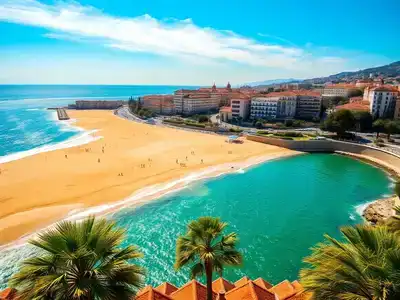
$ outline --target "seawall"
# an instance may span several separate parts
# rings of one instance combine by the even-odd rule
[[[382,149],[377,148],[366,145],[340,141],[332,140],[313,140],[303,141],[285,140],[276,138],[253,135],[248,135],[246,139],[254,141],[273,145],[286,148],[297,151],[308,152],[329,152],[333,153],[335,152],[352,156],[370,161],[383,167],[399,175],[400,175],[400,156]]]

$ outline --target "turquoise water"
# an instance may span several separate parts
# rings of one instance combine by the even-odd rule
[[[130,96],[136,97],[147,94],[158,94],[171,93],[181,87],[173,86],[123,86],[79,85],[0,85],[0,162],[2,156],[34,149],[45,145],[54,144],[76,137],[80,132],[78,129],[61,122],[55,121],[55,113],[45,109],[49,107],[60,106],[65,106],[72,103],[76,100],[83,99],[115,99],[128,100]]]
[[[214,179],[196,182],[180,192],[175,193],[136,209],[125,209],[111,216],[121,226],[127,229],[126,244],[132,243],[139,245],[145,256],[143,263],[148,270],[147,283],[156,284],[166,281],[179,285],[188,280],[188,272],[175,272],[173,268],[175,252],[175,243],[177,236],[184,233],[186,224],[191,220],[203,215],[218,216],[229,224],[229,230],[237,232],[240,238],[240,248],[244,255],[244,266],[240,269],[227,269],[224,276],[231,280],[236,280],[245,274],[252,278],[262,277],[276,284],[284,279],[295,280],[298,276],[298,272],[302,265],[302,258],[310,253],[309,247],[323,240],[323,234],[327,233],[335,237],[339,237],[339,226],[357,224],[362,221],[356,210],[356,206],[391,193],[390,180],[382,170],[361,162],[343,156],[328,154],[308,154],[269,162],[248,169],[243,173],[228,174]],[[17,270],[18,263],[33,250],[26,247],[0,252],[0,285],[5,283],[8,277]]]

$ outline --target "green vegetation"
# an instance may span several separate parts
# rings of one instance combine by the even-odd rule
[[[146,119],[156,116],[157,115],[148,109],[142,107],[140,100],[140,97],[138,100],[134,100],[131,96],[128,102],[128,107],[131,113],[141,118]]]
[[[243,132],[243,130],[238,128],[230,128],[229,131],[235,133],[239,133]]]
[[[345,132],[354,128],[356,123],[355,118],[352,112],[348,110],[339,110],[329,115],[327,119],[321,125],[321,129],[327,131],[334,132],[339,136],[343,137],[347,133]]]
[[[400,198],[400,181],[397,181],[395,184],[394,191],[398,198]]]
[[[199,123],[195,121],[185,119],[171,118],[169,119],[164,119],[163,122],[166,123],[174,124],[179,125],[194,126],[192,127],[205,128],[206,126],[206,125],[202,123]]]
[[[325,234],[326,241],[315,246],[311,255],[304,260],[309,266],[300,272],[301,280],[305,288],[313,293],[313,299],[384,299],[388,300],[400,299],[400,240],[397,233],[384,226],[358,225],[354,227],[346,227],[341,229],[345,241],[335,239]]]
[[[350,98],[355,97],[359,97],[363,96],[363,90],[359,89],[355,89],[355,90],[350,91],[348,97]]]
[[[202,123],[206,123],[210,122],[210,119],[208,115],[194,115],[189,118],[193,120],[196,122]]]
[[[125,232],[124,230],[116,227],[114,223],[105,219],[95,220],[93,216],[81,222],[75,222],[65,221],[58,223],[56,227],[40,234],[37,239],[33,239],[28,242],[39,250],[37,255],[24,261],[19,272],[12,277],[9,284],[19,290],[19,300],[42,299],[132,299],[137,290],[143,287],[145,270],[133,262],[143,256],[136,246],[121,247]]]
[[[368,112],[360,112],[354,111],[356,112],[352,112],[354,116],[356,124],[356,129],[361,132],[363,132],[370,131],[372,128],[373,119],[372,115]]]
[[[236,233],[222,234],[228,223],[221,222],[219,218],[207,217],[201,217],[189,223],[186,234],[178,237],[176,245],[176,257],[175,268],[178,270],[187,265],[191,266],[191,277],[196,278],[197,276],[206,275],[207,291],[207,300],[212,300],[212,278],[213,272],[217,272],[221,277],[224,266],[237,266],[242,264],[242,254],[235,248],[238,240]]]

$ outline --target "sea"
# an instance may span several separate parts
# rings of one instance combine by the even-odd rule
[[[226,232],[235,231],[239,237],[239,248],[245,258],[241,268],[227,268],[222,275],[233,282],[245,275],[253,279],[261,277],[275,284],[285,279],[294,280],[298,278],[299,270],[304,266],[303,258],[311,253],[310,247],[324,240],[324,233],[340,239],[340,228],[362,222],[360,213],[365,204],[392,193],[393,185],[391,178],[384,171],[371,165],[343,156],[332,154],[306,154],[270,161],[213,178],[194,181],[181,190],[171,193],[138,208],[128,207],[106,216],[127,230],[124,245],[137,244],[145,256],[139,263],[147,269],[146,283],[154,285],[167,281],[179,286],[190,278],[188,268],[178,272],[174,270],[175,246],[177,237],[185,232],[187,223],[201,216],[217,216],[229,224]],[[57,148],[60,142],[66,144],[85,133],[69,125],[60,124],[45,107],[67,104],[72,100],[88,98],[117,99],[148,94],[171,92],[180,87],[98,86],[0,86],[0,159],[14,155],[14,160],[24,156],[20,153],[31,151],[29,155],[41,151],[47,146]],[[17,271],[22,260],[36,253],[30,245],[21,245],[0,250],[0,289],[5,286],[10,276]],[[23,127],[18,127],[22,121]]]

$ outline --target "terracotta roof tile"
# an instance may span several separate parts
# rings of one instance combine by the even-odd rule
[[[178,288],[172,284],[168,282],[165,282],[154,289],[164,294],[169,295],[177,290],[178,290]]]
[[[272,284],[271,284],[263,279],[263,278],[260,277],[253,281],[253,282],[262,287],[266,289],[270,289],[272,286]]]
[[[278,295],[279,300],[283,300],[295,294],[296,293],[295,289],[291,283],[287,280],[282,281],[268,290]]]
[[[233,283],[232,283],[221,277],[219,277],[219,278],[212,282],[212,288],[215,293],[218,293],[222,291],[226,292],[236,287],[235,286]]]
[[[225,112],[232,112],[232,108],[228,106],[224,106],[226,107],[222,107],[221,106],[220,111]]]
[[[206,300],[207,298],[207,290],[205,286],[195,280],[192,280],[171,294],[170,297],[175,300]],[[216,299],[217,295],[216,293],[213,293],[213,299]]]
[[[243,277],[234,283],[235,286],[237,287],[241,286],[245,284],[249,281],[251,280],[246,276],[245,276]]]
[[[16,294],[16,289],[12,288],[6,288],[6,289],[0,292],[0,300],[10,300],[17,299]]]
[[[275,300],[275,295],[267,290],[266,290],[249,280],[242,285],[238,286],[235,288],[227,292],[225,295],[226,300]]]
[[[343,110],[343,109],[355,111],[370,111],[369,104],[363,103],[348,103],[343,105],[337,106],[336,107],[337,110]]]
[[[172,300],[172,298],[158,291],[150,286],[147,286],[136,295],[135,300]]]

